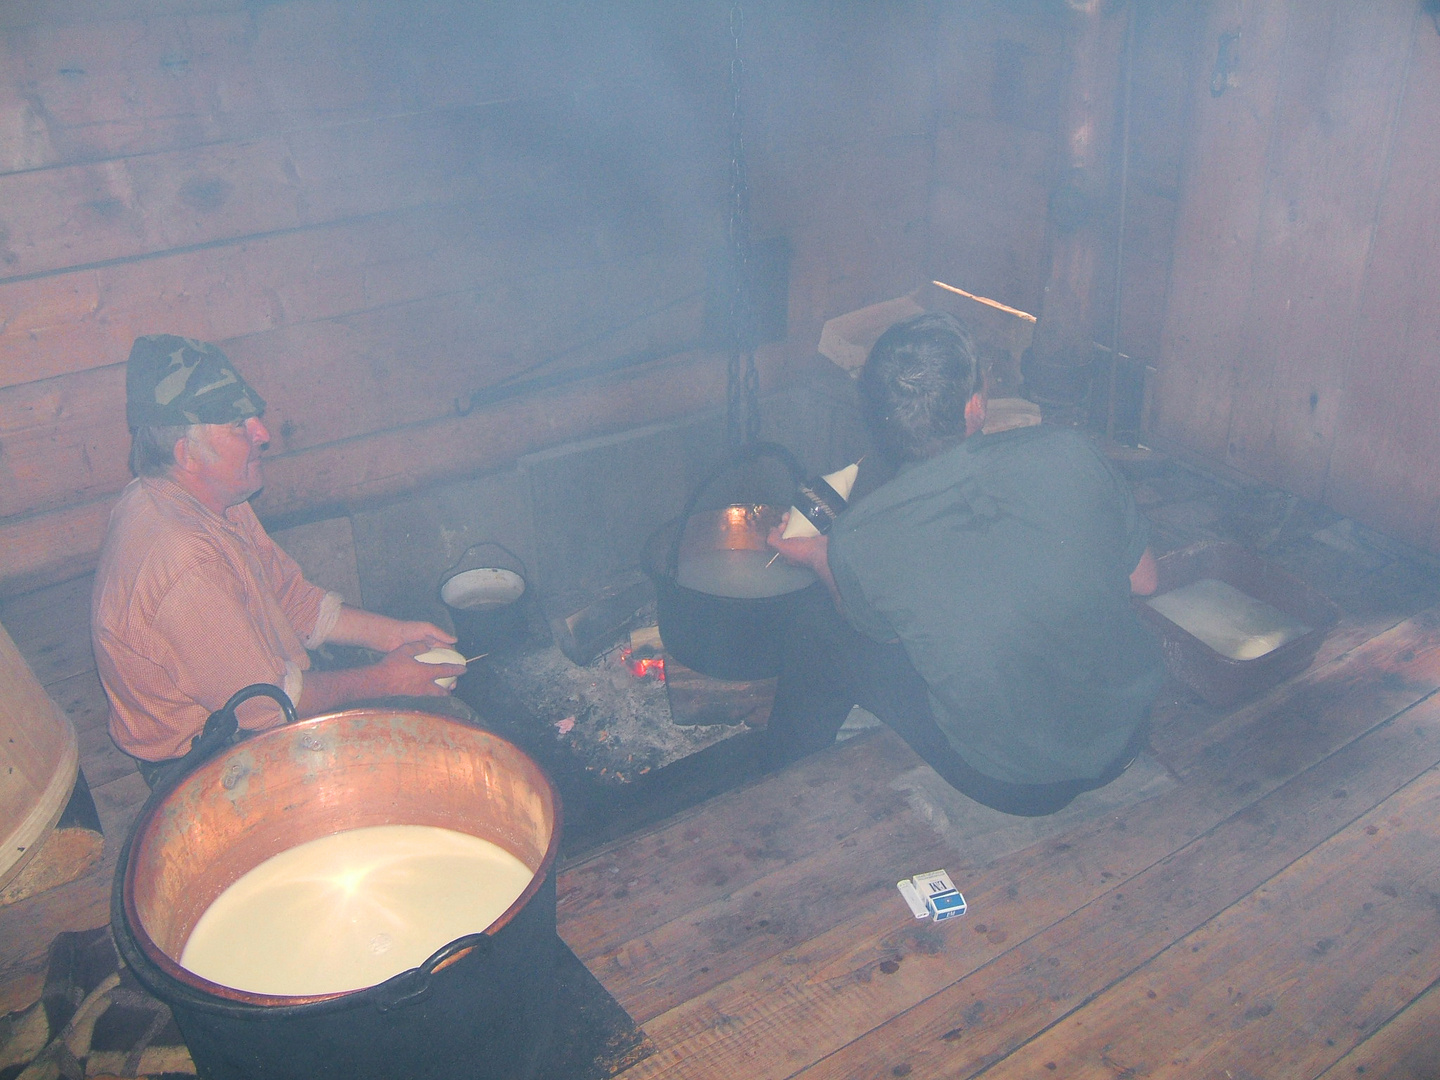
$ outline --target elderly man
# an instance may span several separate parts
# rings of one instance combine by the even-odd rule
[[[1156,578],[1145,525],[1126,484],[1089,440],[1071,429],[1032,426],[986,435],[983,376],[966,330],[949,315],[924,314],[891,327],[876,343],[859,380],[862,407],[883,456],[901,463],[895,476],[849,504],[826,536],[785,539],[777,529],[769,541],[790,560],[813,568],[832,594],[812,593],[788,644],[767,737],[775,761],[788,760],[831,743],[852,705],[858,703],[885,721],[952,786],[978,801],[1008,813],[1033,816],[1055,812],[1080,793],[1117,778],[1144,744],[1148,709],[1163,677],[1159,647],[1131,609],[1130,594],[1153,592]]]
[[[212,712],[245,685],[264,681],[283,687],[302,716],[319,714],[357,700],[392,695],[442,695],[435,678],[461,674],[464,667],[419,663],[414,655],[455,638],[430,623],[401,621],[345,605],[340,597],[306,581],[296,563],[270,540],[247,500],[263,486],[262,452],[270,436],[261,418],[265,404],[214,345],[172,335],[148,335],[135,340],[127,366],[127,416],[132,435],[130,467],[135,474],[112,513],[92,596],[92,637],[100,675],[110,701],[109,730],[119,748],[138,759],[148,780],[155,774],[151,765],[184,755]],[[311,671],[307,650],[328,642],[363,646],[387,654],[374,665],[335,671]],[[242,704],[236,715],[243,729],[261,730],[280,722],[281,712],[268,698]]]

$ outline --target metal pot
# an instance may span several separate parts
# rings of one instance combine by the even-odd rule
[[[457,647],[467,656],[483,654],[525,637],[526,621],[523,601],[527,591],[527,573],[523,562],[507,548],[492,541],[484,541],[467,548],[458,561],[441,576],[438,595],[450,614],[457,637]],[[503,554],[504,558],[469,559],[470,554],[489,547]]]
[[[758,442],[742,449],[693,492],[681,516],[660,527],[647,541],[641,560],[656,586],[659,632],[667,653],[684,666],[719,679],[742,681],[770,678],[779,674],[782,643],[801,589],[760,597],[724,596],[680,584],[681,559],[722,551],[751,551],[773,555],[766,542],[767,532],[781,521],[785,509],[764,503],[730,505],[715,511],[694,513],[701,496],[721,475],[761,456],[775,457],[785,465],[797,487],[804,476],[801,466],[785,447]]]
[[[363,707],[286,725],[220,749],[155,789],[120,856],[112,897],[112,926],[121,956],[147,988],[170,1006],[201,1076],[218,1078],[427,1077],[522,1077],[532,1075],[552,1032],[556,948],[554,863],[562,818],[558,797],[539,767],[519,749],[495,735],[434,714]],[[473,834],[508,849],[535,874],[522,895],[491,926],[444,945],[422,964],[370,988],[292,998],[252,993],[208,982],[177,963],[189,934],[208,906],[235,880],[274,854],[336,831],[386,824],[430,825]]]

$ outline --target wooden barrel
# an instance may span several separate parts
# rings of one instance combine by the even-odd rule
[[[55,824],[69,800],[79,767],[77,737],[71,721],[49,696],[19,652],[9,634],[0,625],[0,889],[17,875]]]

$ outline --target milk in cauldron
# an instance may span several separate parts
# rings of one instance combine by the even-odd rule
[[[448,941],[487,929],[525,890],[535,873],[511,853],[484,839],[448,829],[417,825],[386,825],[344,831],[312,840],[267,859],[234,882],[204,912],[185,944],[180,964],[211,982],[256,993],[298,996],[343,992],[371,986],[420,964]]]
[[[794,565],[781,558],[775,558],[775,552],[749,549],[721,549],[682,555],[679,562],[676,579],[680,586],[711,595],[741,599],[758,599],[778,596],[804,588],[816,581],[814,573],[806,568]]]

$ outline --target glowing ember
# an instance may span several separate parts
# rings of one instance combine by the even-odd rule
[[[634,676],[639,679],[643,679],[653,675],[657,681],[665,681],[664,659],[663,655],[652,655],[646,652],[637,652],[627,646],[621,650],[621,660]]]

